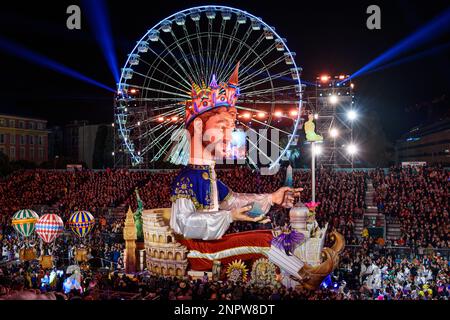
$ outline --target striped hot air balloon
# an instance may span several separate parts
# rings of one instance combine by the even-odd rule
[[[42,215],[36,224],[36,232],[43,241],[47,243],[51,243],[63,232],[64,228],[64,224],[62,219],[58,215],[54,214],[46,214]]]
[[[39,218],[39,215],[34,211],[30,209],[24,209],[16,212],[12,218],[12,225],[15,230],[25,238],[29,237],[35,230],[35,225]]]
[[[93,227],[95,223],[95,219],[91,213],[87,211],[77,211],[73,213],[69,219],[68,224],[73,232],[81,238],[83,237],[90,232]]]

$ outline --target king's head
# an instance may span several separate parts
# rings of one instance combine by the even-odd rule
[[[190,95],[191,95],[191,100],[187,101],[186,106],[186,111],[185,122],[186,128],[199,116],[209,111],[225,107],[226,108],[235,108],[235,105],[240,93],[239,91],[238,82],[239,62],[238,62],[227,83],[224,82],[218,83],[215,75],[213,75],[210,83],[207,87],[203,82],[201,86],[193,83]]]

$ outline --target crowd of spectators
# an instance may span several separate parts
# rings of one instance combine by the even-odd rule
[[[391,218],[396,218],[401,224],[401,237],[397,244],[412,247],[421,247],[448,248],[450,243],[448,235],[449,225],[449,184],[450,172],[441,167],[392,167],[386,175],[383,170],[374,170],[370,174],[375,190],[374,201],[378,207],[378,211],[383,213]]]
[[[137,187],[145,208],[170,207],[170,185],[178,171],[134,171],[109,169],[102,171],[19,171],[0,181],[0,203],[1,251],[4,261],[17,259],[23,243],[15,234],[9,222],[11,213],[21,208],[43,205],[55,209],[65,218],[74,210],[88,209],[96,216],[98,223],[88,239],[90,267],[82,271],[82,290],[76,289],[67,292],[63,287],[64,281],[71,275],[64,272],[74,261],[75,248],[83,242],[67,232],[58,238],[53,246],[43,247],[34,239],[29,243],[39,251],[51,253],[55,262],[55,270],[42,270],[37,264],[27,263],[14,264],[7,263],[0,266],[0,299],[9,297],[38,296],[44,299],[84,299],[89,300],[122,298],[184,300],[348,300],[387,300],[448,299],[449,265],[445,258],[435,254],[409,259],[401,259],[390,253],[378,242],[366,237],[358,249],[350,248],[343,252],[340,267],[331,275],[336,286],[313,291],[296,288],[261,288],[248,284],[161,277],[144,273],[129,277],[122,275],[124,246],[122,237],[123,217],[118,219],[111,215],[111,208],[131,206],[134,211],[138,207],[134,191]],[[382,169],[369,172],[341,172],[322,169],[317,170],[316,200],[321,202],[316,217],[321,225],[328,223],[330,228],[338,230],[346,236],[347,244],[355,244],[354,222],[362,216],[365,206],[365,190],[367,178],[372,179],[375,190],[374,199],[380,212],[398,218],[402,224],[402,241],[409,246],[428,246],[448,248],[448,186],[449,172],[439,167],[411,168],[394,167],[386,174]],[[272,192],[285,184],[285,170],[271,176],[260,175],[247,168],[240,167],[227,170],[218,170],[218,177],[235,192],[262,193]],[[294,185],[304,187],[300,201],[306,202],[311,200],[310,175],[309,171],[294,171]],[[287,222],[288,210],[275,208],[270,213],[274,225],[282,225]],[[258,227],[272,227],[248,223],[234,223],[228,232],[248,230]],[[113,296],[110,292],[120,293]]]
[[[265,300],[429,300],[449,300],[450,274],[448,260],[436,254],[427,255],[412,259],[400,258],[375,250],[345,250],[342,255],[340,267],[333,272],[327,286],[321,286],[319,290],[309,291],[299,286],[288,288],[282,285],[261,287],[250,283],[207,280],[207,277],[195,280],[187,276],[183,278],[157,276],[144,272],[130,276],[116,271],[91,268],[81,270],[80,285],[68,291],[62,284],[72,275],[63,271],[59,274],[56,270],[43,270],[35,265],[28,263],[0,267],[0,299],[56,299],[69,300],[80,299],[89,300],[126,299],[149,300],[242,300],[246,301]]]

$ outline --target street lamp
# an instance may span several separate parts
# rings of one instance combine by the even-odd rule
[[[320,145],[318,145],[314,143],[313,145],[312,143],[312,152],[313,156],[316,156],[321,154],[322,152],[322,146]]]
[[[333,105],[337,104],[339,99],[338,100],[338,96],[334,94],[329,97],[329,102]]]
[[[329,134],[330,132],[330,136],[333,138],[335,138],[339,135],[339,131],[335,128],[331,128]]]
[[[351,157],[351,164],[353,170],[354,164],[354,156],[357,152],[357,146],[355,144],[351,143],[351,144],[347,146],[347,152]]]
[[[349,110],[347,113],[347,117],[350,121],[354,121],[357,117],[357,115],[356,111],[352,110]]]

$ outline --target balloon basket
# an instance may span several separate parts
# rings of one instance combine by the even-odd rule
[[[36,259],[36,251],[32,248],[24,248],[19,250],[19,258],[21,262],[27,261],[31,261],[35,259]]]
[[[80,263],[89,261],[88,260],[87,255],[87,249],[83,248],[77,248],[76,251],[75,257],[76,261]]]
[[[53,268],[53,261],[52,256],[48,255],[42,255],[40,259],[40,263],[43,269],[49,269]]]

